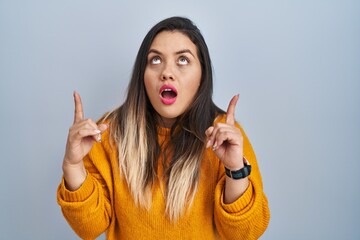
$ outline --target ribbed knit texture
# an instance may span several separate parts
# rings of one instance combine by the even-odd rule
[[[255,155],[250,143],[243,130],[239,126],[244,138],[244,154],[252,166],[252,172],[249,178],[250,182],[248,189],[238,200],[230,204],[224,204],[223,197],[225,179],[224,166],[210,148],[205,152],[203,161],[201,165],[199,186],[193,204],[176,223],[171,223],[165,215],[164,184],[158,178],[153,187],[152,208],[148,211],[135,205],[128,188],[125,179],[121,178],[118,161],[116,147],[111,146],[108,132],[103,133],[101,143],[95,143],[89,154],[84,159],[85,166],[88,172],[86,179],[79,189],[72,192],[66,189],[63,179],[60,183],[57,194],[57,200],[67,221],[76,233],[83,239],[94,239],[106,230],[108,240],[135,239],[220,239],[227,239],[231,240],[240,239],[248,240],[258,239],[267,227],[270,216],[267,199],[263,191],[262,181]],[[159,141],[165,141],[169,134],[169,129],[159,128]],[[162,172],[161,161],[159,161],[159,176]],[[225,118],[224,116],[216,120],[223,122]]]

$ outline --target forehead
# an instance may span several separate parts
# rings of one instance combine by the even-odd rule
[[[170,52],[175,52],[179,50],[188,49],[192,51],[195,55],[197,52],[197,47],[190,39],[187,35],[181,32],[177,31],[164,31],[157,34],[152,43],[150,49],[155,49],[160,51],[163,52],[169,51]]]

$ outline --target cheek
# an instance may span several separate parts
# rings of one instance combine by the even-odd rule
[[[202,72],[198,73],[191,83],[192,83],[191,86],[189,86],[194,94],[195,96],[198,91],[201,83],[201,73]]]
[[[188,84],[185,89],[187,90],[185,95],[187,100],[190,102],[194,101],[194,99],[195,99],[199,89],[199,85],[200,81],[194,81],[192,82],[190,83],[192,84]]]

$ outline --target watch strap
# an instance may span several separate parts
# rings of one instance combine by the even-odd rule
[[[250,175],[251,171],[251,166],[250,164],[245,157],[243,157],[244,165],[244,167],[238,170],[231,171],[231,170],[225,167],[225,172],[227,176],[231,178],[236,180],[245,178],[246,177]]]

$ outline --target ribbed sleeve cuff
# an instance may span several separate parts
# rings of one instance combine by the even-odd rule
[[[72,191],[68,190],[65,185],[65,181],[63,178],[59,188],[59,194],[63,201],[68,202],[82,202],[89,198],[92,193],[93,193],[94,189],[94,183],[92,177],[88,173],[87,176],[85,180],[79,189]]]
[[[229,204],[225,204],[223,200],[224,198],[224,188],[223,188],[220,199],[222,208],[227,212],[231,214],[235,214],[240,212],[247,208],[249,206],[253,196],[253,188],[251,182],[249,182],[249,185],[245,192],[234,202]]]

